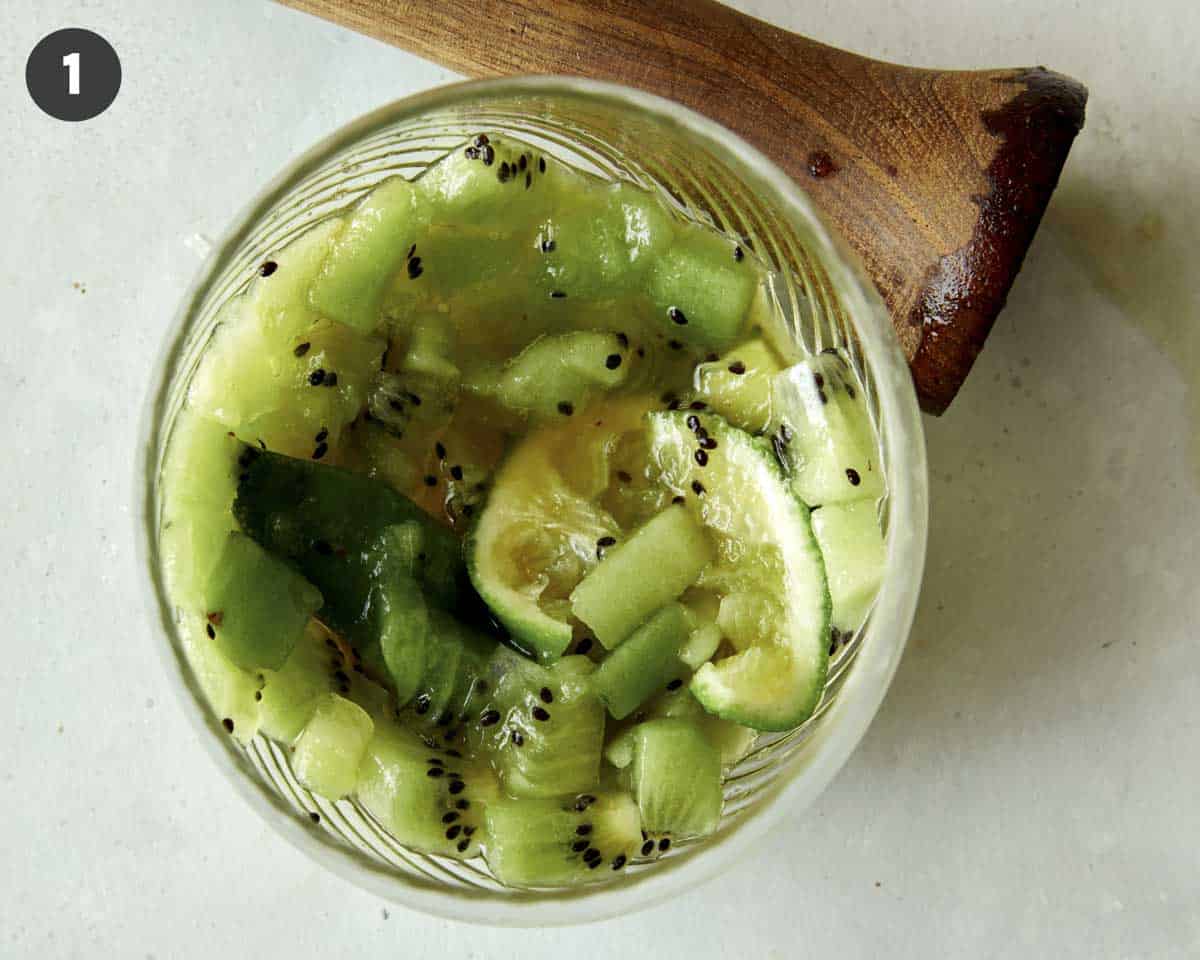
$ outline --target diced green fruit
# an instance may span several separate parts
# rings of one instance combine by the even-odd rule
[[[358,778],[358,769],[374,731],[375,724],[367,712],[356,704],[334,693],[328,693],[319,700],[311,717],[295,744],[292,760],[293,769],[300,782],[314,792],[330,800],[338,800],[354,791]]]
[[[598,640],[609,649],[616,647],[655,610],[680,595],[713,559],[713,552],[701,526],[690,512],[672,504],[638,530],[625,543],[609,548],[602,562],[583,579],[571,594],[572,609],[576,616],[591,628]]]
[[[463,717],[473,695],[476,683],[483,673],[485,662],[495,647],[494,641],[438,609],[430,609],[428,650],[424,674],[418,686],[414,704],[414,711],[427,722],[436,723]]]
[[[718,360],[700,365],[696,372],[698,391],[713,411],[721,415],[736,427],[751,432],[763,431],[771,421],[773,378],[780,368],[774,354],[762,339],[755,339],[730,350]]]
[[[604,759],[614,767],[623,770],[629,766],[633,758],[636,726],[629,726],[621,731],[606,744],[603,753]]]
[[[629,768],[632,787],[641,815],[643,829],[652,834],[668,834],[675,837],[707,836],[713,832],[719,823],[723,800],[721,785],[721,763],[719,754],[693,724],[681,719],[657,719],[634,727],[633,757]]]
[[[564,452],[585,452],[592,437],[605,435],[590,413],[565,423],[549,425],[527,436],[496,472],[488,500],[467,542],[468,567],[474,587],[519,645],[549,662],[561,655],[573,639],[568,595],[588,570],[595,566],[598,540],[620,534],[616,523],[601,508],[569,486],[558,466]]]
[[[487,863],[501,883],[516,887],[562,885],[608,880],[635,856],[643,841],[638,807],[626,792],[600,792],[543,799],[501,800],[487,806]]]
[[[443,385],[443,391],[452,387],[457,392],[461,371],[449,358],[455,354],[454,329],[444,316],[435,313],[424,316],[414,322],[407,350],[401,364],[401,370],[406,373],[420,375]]]
[[[424,374],[409,372],[398,374],[380,372],[373,381],[367,401],[367,408],[374,422],[398,439],[411,434],[418,433],[428,438],[445,429],[451,421],[458,403],[458,387]]]
[[[688,639],[691,625],[686,611],[679,603],[669,603],[654,614],[634,631],[632,635],[606,657],[597,670],[593,679],[594,689],[614,718],[621,719],[630,714],[650,696],[678,677],[684,671],[677,652]]]
[[[544,417],[569,416],[584,406],[594,393],[619,387],[627,372],[624,360],[626,352],[615,335],[595,332],[573,332],[562,334],[541,336],[505,365],[494,381],[478,384],[477,389],[493,395],[508,408]]]
[[[656,258],[649,271],[649,293],[662,319],[664,329],[671,330],[676,338],[703,346],[720,348],[732,344],[743,333],[748,310],[760,281],[758,271],[748,262],[734,259],[734,243],[706,228],[693,225],[680,229],[673,244]]]
[[[822,695],[827,667],[830,603],[822,559],[812,531],[808,510],[790,488],[768,446],[712,415],[675,412],[650,415],[653,456],[664,485],[686,498],[686,509],[716,539],[716,579],[725,579],[724,587],[758,591],[778,605],[779,613],[769,632],[735,655],[700,666],[689,687],[709,712],[759,730],[786,730],[810,716]],[[702,466],[695,457],[696,435],[689,422],[701,427],[715,443]]]
[[[394,276],[406,267],[407,255],[423,225],[418,216],[416,193],[411,183],[399,175],[379,184],[357,204],[343,230],[334,242],[320,272],[311,285],[310,300],[313,308],[321,314],[370,334],[378,327],[383,296]]]
[[[371,618],[379,639],[381,652],[398,704],[407,704],[417,693],[425,670],[429,644],[430,620],[427,605],[417,581],[411,576],[397,572],[380,576],[371,595]]]
[[[226,731],[241,743],[248,743],[259,730],[259,705],[257,695],[261,684],[256,673],[239,668],[223,656],[207,633],[208,621],[201,615],[185,612],[180,619],[180,633],[184,650],[190,667],[215,716],[221,721]]]
[[[357,796],[360,803],[402,844],[420,851],[462,859],[477,855],[486,842],[484,809],[497,792],[493,776],[485,764],[470,761],[443,748],[429,746],[418,735],[396,723],[377,724],[358,770]]]
[[[885,546],[879,523],[877,507],[872,500],[846,504],[826,505],[812,514],[813,529],[824,557],[832,603],[832,625],[844,633],[853,632],[861,626],[874,600],[882,579],[885,560]]]
[[[312,620],[284,665],[276,671],[263,671],[260,706],[260,729],[263,734],[285,744],[291,744],[302,731],[314,712],[318,701],[323,695],[349,686],[352,681],[350,667],[324,627]]]
[[[792,488],[810,506],[879,499],[885,491],[873,427],[860,387],[856,384],[845,361],[837,354],[820,354],[782,372],[774,380],[775,449],[789,471]]]
[[[716,652],[722,639],[722,633],[716,623],[708,622],[700,625],[690,631],[687,639],[678,651],[678,658],[684,666],[693,671],[699,668],[701,664],[709,660]]]
[[[493,758],[504,786],[511,796],[544,797],[590,790],[597,787],[604,731],[604,709],[593,692],[589,676],[594,666],[586,657],[572,656],[561,659],[550,669],[528,661],[516,661],[503,654],[510,666],[500,679],[493,697],[483,705],[476,719],[482,741]]]
[[[536,280],[543,296],[556,292],[566,293],[569,298],[609,298],[625,294],[640,285],[646,266],[658,252],[671,243],[674,227],[670,214],[653,196],[628,183],[614,183],[580,195],[571,204],[563,204],[540,225],[536,240],[540,256],[537,263]]]
[[[205,592],[206,615],[218,648],[231,662],[247,670],[278,669],[286,661],[305,629],[310,617],[322,604],[321,592],[286,564],[240,532],[230,532]]]
[[[337,447],[342,429],[356,417],[364,401],[367,379],[378,369],[383,340],[364,336],[350,327],[322,318],[307,306],[307,288],[343,224],[335,218],[311,229],[274,256],[275,269],[223,307],[209,344],[189,385],[189,403],[195,411],[218,421],[245,442],[299,457],[323,457]]]

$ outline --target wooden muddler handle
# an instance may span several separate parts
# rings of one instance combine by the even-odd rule
[[[807,39],[706,0],[285,0],[289,4],[411,51],[467,75],[546,74],[577,75],[623,83],[673,99],[713,118],[751,142],[800,182],[863,260],[891,313],[925,411],[944,412],[965,378],[1008,294],[1084,116],[1086,89],[1079,83],[1041,68],[976,71],[921,70],[874,61]]]

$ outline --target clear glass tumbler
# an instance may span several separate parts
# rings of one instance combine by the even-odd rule
[[[923,438],[912,381],[884,308],[853,257],[822,220],[803,191],[766,158],[727,130],[674,103],[624,87],[574,79],[518,78],[452,85],[399,101],[358,119],[303,155],[263,190],[215,248],[181,307],[147,405],[139,516],[152,615],[162,624],[167,667],[213,756],[255,808],[288,839],[331,869],[394,901],[442,916],[496,924],[544,926],[585,922],[634,911],[676,894],[719,872],[779,819],[804,809],[828,783],[863,736],[894,674],[911,625],[923,568],[927,517],[927,478]],[[765,736],[725,780],[725,813],[717,834],[703,841],[677,844],[665,857],[633,864],[606,883],[575,889],[513,890],[496,883],[481,860],[459,862],[412,852],[397,843],[354,801],[330,803],[299,786],[284,750],[259,736],[243,748],[219,728],[192,676],[177,632],[175,610],[165,590],[159,553],[160,471],[165,444],[221,305],[241,289],[268,254],[390,175],[415,176],[470,135],[482,131],[521,138],[578,167],[664,192],[683,211],[739,238],[774,269],[773,298],[776,317],[797,357],[830,347],[841,348],[856,367],[875,423],[888,492],[882,508],[887,544],[886,576],[867,625],[834,658],[822,703],[808,723],[786,734]]]

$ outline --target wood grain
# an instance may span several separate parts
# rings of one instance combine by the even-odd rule
[[[941,414],[958,391],[1004,302],[1085,115],[1086,89],[1076,82],[1040,68],[987,71],[922,70],[873,61],[799,36],[707,0],[405,0],[283,0],[291,5],[412,51],[466,75],[550,74],[577,75],[619,82],[671,98],[715,119],[762,150],[801,183],[861,257],[889,309],[925,410]]]

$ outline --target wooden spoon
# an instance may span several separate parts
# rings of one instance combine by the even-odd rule
[[[890,311],[925,411],[942,413],[958,391],[1004,302],[1055,185],[1073,139],[1082,127],[1087,91],[1081,84],[1040,67],[984,71],[922,70],[875,61],[807,39],[707,0],[293,0],[281,1],[404,48],[467,75],[542,74],[578,75],[628,84],[675,100],[712,117],[759,148],[799,181],[863,260]]]

